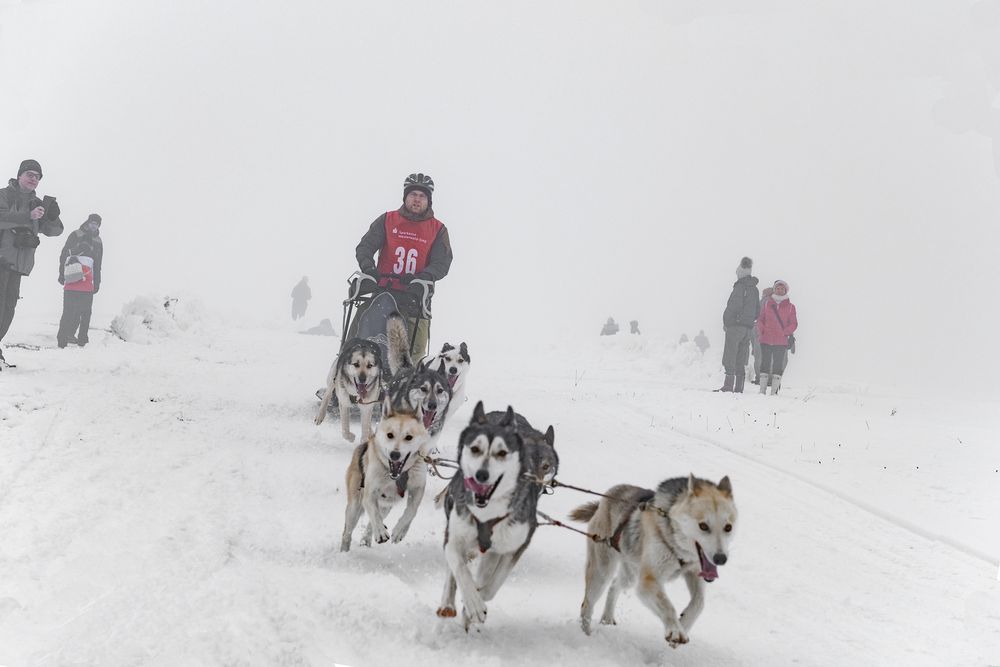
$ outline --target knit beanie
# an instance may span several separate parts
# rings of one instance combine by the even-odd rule
[[[102,222],[102,218],[99,214],[94,213],[90,214],[85,222],[86,223],[94,222],[99,228]]]
[[[40,175],[42,175],[42,170],[39,163],[36,160],[28,159],[21,162],[17,175],[18,179],[25,171],[36,171]]]
[[[736,271],[737,278],[740,279],[751,275],[752,267],[753,263],[751,258],[747,257],[743,257]]]

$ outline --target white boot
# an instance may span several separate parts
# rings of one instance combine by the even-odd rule
[[[772,375],[771,377],[772,395],[775,395],[780,391],[782,376],[780,375]]]
[[[771,376],[765,373],[761,373],[759,377],[759,390],[761,394],[766,394],[769,381]]]

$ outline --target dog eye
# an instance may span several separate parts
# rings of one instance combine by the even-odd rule
[[[730,524],[726,524],[724,528],[724,531],[727,532],[727,533],[732,531],[732,525]]]
[[[394,439],[395,436],[394,435],[392,432],[388,432],[385,436],[389,439]]]
[[[550,468],[550,464],[548,463],[544,463],[542,466],[542,470],[544,471],[548,471]]]
[[[353,362],[353,364],[352,364],[355,368],[359,368],[360,366],[360,362]]]
[[[404,440],[409,441],[413,440],[413,436],[409,434],[404,437]]]
[[[470,451],[473,455],[478,456],[481,454],[481,448],[477,446],[475,446],[470,448]]]
[[[506,457],[507,453],[506,451],[499,451],[495,454],[496,458],[503,460]]]
[[[707,523],[703,522],[699,523],[699,528],[704,532],[709,532],[710,529]]]
[[[422,393],[428,393],[428,388],[423,386],[419,388]]]
[[[372,363],[368,363],[367,366],[368,369],[370,369],[374,367],[374,364]]]

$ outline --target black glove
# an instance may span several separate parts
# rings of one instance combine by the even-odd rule
[[[65,284],[65,280],[63,275],[60,275],[57,280],[60,285],[64,285]]]
[[[405,274],[405,273],[398,276],[399,282],[407,286],[413,279],[415,275],[409,274]]]
[[[45,213],[44,218],[48,220],[55,220],[60,216],[61,210],[58,204],[54,199],[49,204],[49,205],[45,207]]]
[[[98,285],[95,285],[93,292],[93,294],[97,294],[100,288]]]

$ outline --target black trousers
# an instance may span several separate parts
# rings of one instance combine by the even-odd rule
[[[2,340],[7,333],[11,325],[19,296],[19,292],[22,274],[5,268],[0,268],[0,340]]]
[[[779,375],[783,374],[787,358],[787,346],[761,344],[761,360],[760,373]]]
[[[90,293],[65,290],[64,295],[63,311],[57,335],[57,343],[61,346],[66,346],[70,337],[76,336],[78,344],[83,345],[89,341],[89,328],[94,294]]]

